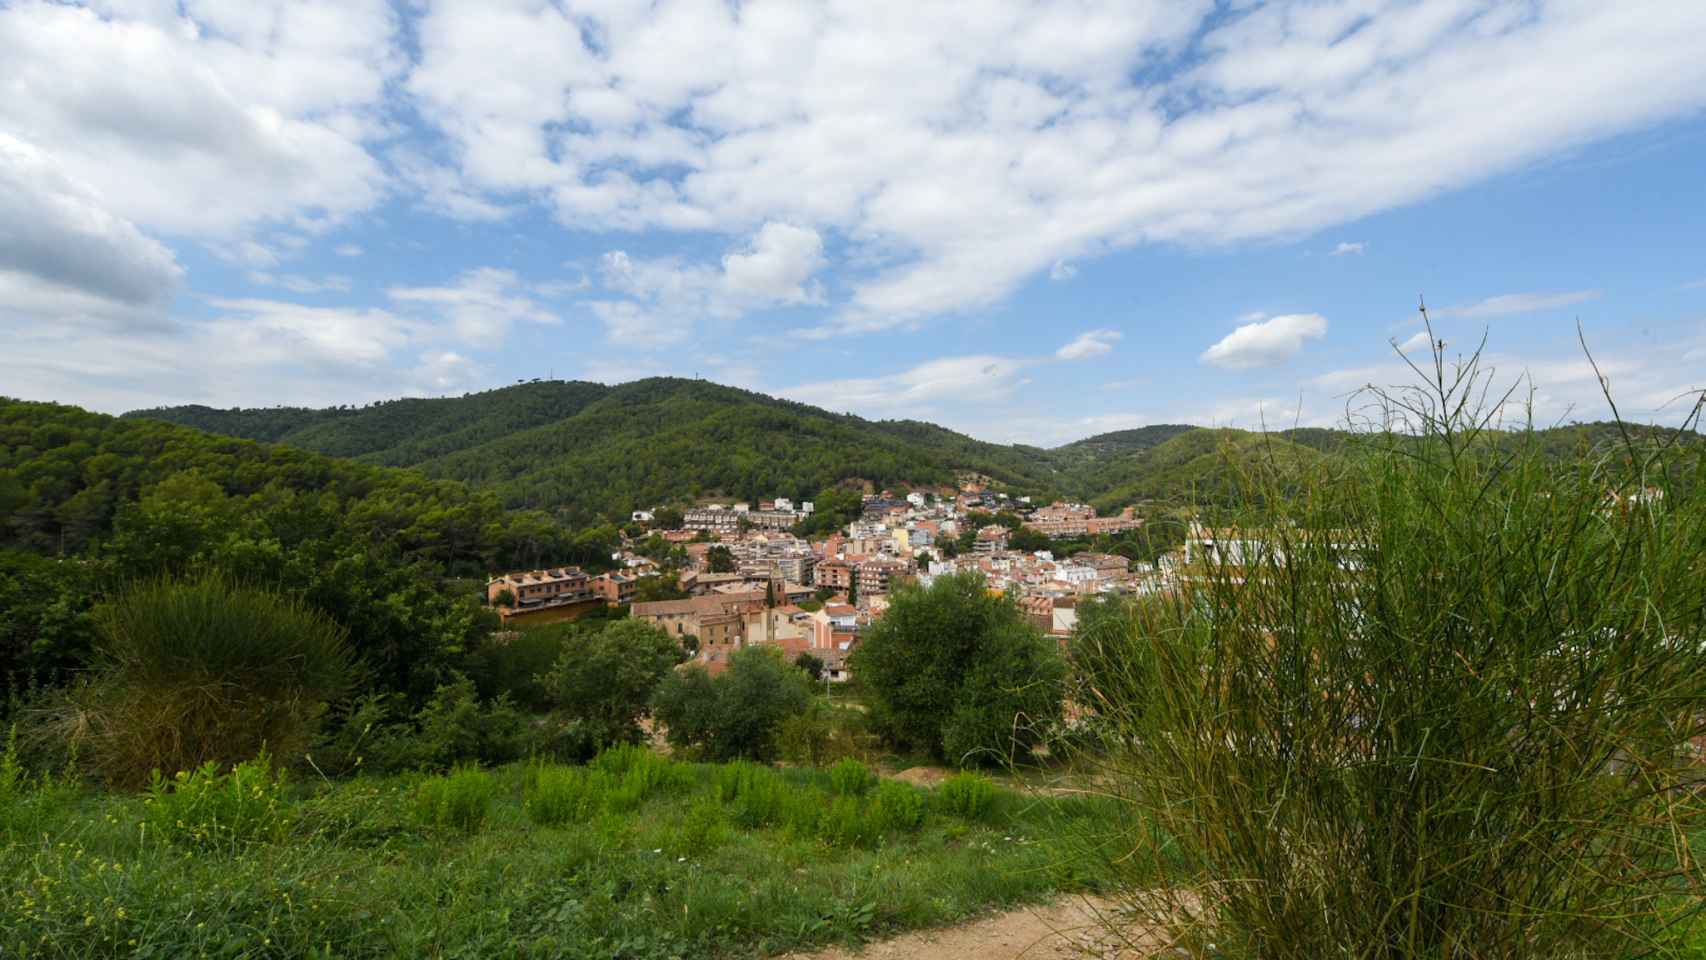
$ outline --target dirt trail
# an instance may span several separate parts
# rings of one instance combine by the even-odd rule
[[[856,949],[836,948],[809,954],[788,954],[783,960],[1016,960],[1135,960],[1152,955],[1140,938],[1136,945],[1122,944],[1098,922],[1098,913],[1112,909],[1110,903],[1071,896],[1048,905],[1020,909],[947,928],[911,933]]]

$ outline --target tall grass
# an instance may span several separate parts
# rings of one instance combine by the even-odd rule
[[[296,599],[213,576],[189,581],[159,580],[138,584],[97,610],[99,664],[92,679],[72,693],[56,719],[57,732],[107,780],[126,785],[145,784],[155,769],[169,774],[196,769],[210,761],[223,766],[250,759],[266,748],[279,757],[299,756],[308,745],[326,703],[340,696],[350,683],[351,663],[343,627]]]
[[[1437,355],[1422,387],[1376,394],[1376,423],[1335,466],[1304,477],[1257,468],[1241,477],[1252,504],[1192,567],[1176,594],[1135,608],[1123,638],[1132,671],[1091,693],[1104,731],[1101,782],[1133,811],[1121,853],[1145,850],[1124,873],[1134,907],[1190,954],[1273,958],[1614,957],[1657,951],[1700,904],[1706,883],[1689,841],[1704,827],[1701,759],[1689,746],[1706,728],[1706,509],[1666,472],[1698,454],[1625,442],[1565,464],[1542,454],[1529,427],[1497,429],[1513,394],[1494,394],[1476,356],[1456,365]]]

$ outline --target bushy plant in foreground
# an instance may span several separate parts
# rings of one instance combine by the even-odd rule
[[[485,821],[489,804],[497,792],[497,786],[490,774],[475,767],[462,767],[445,776],[434,777],[422,783],[417,790],[415,804],[417,817],[426,825],[452,828],[469,833],[477,832]]]
[[[290,831],[294,811],[285,796],[286,775],[273,769],[268,755],[264,753],[223,773],[212,760],[193,771],[181,771],[169,779],[156,772],[144,797],[144,822],[150,835],[177,843],[200,845],[246,841],[279,841]]]
[[[602,790],[606,781],[601,775],[596,779],[587,769],[553,765],[531,768],[524,794],[524,811],[530,820],[544,826],[561,827],[586,821],[601,808],[603,801]]]
[[[1137,817],[1116,864],[1143,864],[1162,851],[1174,872],[1164,883],[1147,870],[1121,866],[1138,912],[1176,933],[1187,950],[1269,958],[1459,958],[1618,957],[1645,954],[1704,902],[1706,880],[1689,842],[1706,824],[1700,759],[1689,746],[1706,728],[1706,504],[1672,472],[1681,457],[1691,472],[1706,469],[1698,453],[1626,441],[1563,464],[1544,455],[1532,429],[1496,429],[1503,407],[1474,358],[1455,366],[1437,352],[1420,388],[1375,396],[1376,425],[1334,465],[1306,477],[1255,470],[1244,477],[1247,510],[1195,545],[1180,594],[1134,610],[1125,641],[1148,676],[1104,688],[1148,691],[1146,697],[1097,704],[1112,734],[1101,781],[1130,802]]]
[[[864,764],[849,758],[841,761],[830,770],[830,779],[833,791],[838,795],[853,796],[861,795],[875,783],[875,778]]]
[[[946,813],[964,820],[975,822],[989,818],[994,811],[996,792],[994,785],[986,778],[973,773],[965,772],[947,778],[935,791],[935,800],[939,809]]]
[[[99,667],[94,678],[70,694],[54,721],[64,739],[104,777],[120,784],[144,784],[155,769],[171,772],[197,769],[211,760],[218,766],[247,760],[266,748],[276,756],[298,757],[306,750],[326,703],[340,696],[350,683],[351,665],[344,628],[299,600],[214,577],[185,581],[161,580],[139,584],[97,610]]]

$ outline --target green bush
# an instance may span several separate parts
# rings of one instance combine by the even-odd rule
[[[602,792],[604,780],[595,781],[587,770],[555,765],[530,768],[523,803],[525,813],[532,822],[545,826],[560,827],[587,821],[602,807],[604,799]]]
[[[268,756],[264,753],[223,773],[212,760],[193,771],[181,771],[168,780],[155,772],[144,799],[144,822],[150,835],[173,842],[201,845],[249,841],[280,841],[290,830],[295,812],[285,799],[286,776],[283,770],[274,771]]]
[[[1622,957],[1649,954],[1655,932],[1673,928],[1706,900],[1706,881],[1689,843],[1706,825],[1694,739],[1706,732],[1706,502],[1673,467],[1681,455],[1695,476],[1706,476],[1699,445],[1666,449],[1628,435],[1610,448],[1559,461],[1530,427],[1500,428],[1510,411],[1476,357],[1457,365],[1438,355],[1417,365],[1427,378],[1419,388],[1371,396],[1372,426],[1334,461],[1303,475],[1255,464],[1242,476],[1244,508],[1216,522],[1240,531],[1202,538],[1185,570],[1187,588],[1165,602],[1134,609],[1125,640],[1147,676],[1125,687],[1144,696],[1099,705],[1112,730],[1101,782],[1131,805],[1132,831],[1106,846],[1139,915],[1200,945],[1205,931],[1229,954],[1275,958]],[[1170,874],[1159,883],[1149,854],[1165,853]]]
[[[946,779],[935,791],[934,798],[939,809],[948,814],[970,822],[979,822],[990,818],[995,809],[996,793],[994,785],[985,777],[969,772],[962,772]]]
[[[325,615],[292,598],[214,577],[185,581],[159,580],[137,585],[96,610],[98,667],[92,679],[71,693],[57,723],[72,748],[110,782],[144,784],[153,770],[192,770],[212,761],[217,767],[247,760],[266,748],[279,757],[300,757],[308,747],[326,703],[339,697],[350,683],[351,665],[344,629]]]
[[[477,832],[485,821],[489,804],[496,794],[497,786],[490,774],[476,767],[461,767],[444,776],[430,778],[418,787],[415,799],[416,814],[421,822],[430,826],[453,828],[468,833]]]
[[[834,846],[851,847],[861,847],[874,845],[881,835],[881,830],[869,812],[858,798],[850,796],[837,796],[830,804],[817,823],[818,834],[826,842]]]
[[[958,764],[1007,763],[1027,757],[1061,718],[1065,667],[1056,645],[1024,620],[1012,598],[991,595],[982,576],[976,573],[938,577],[929,588],[903,587],[894,592],[885,616],[866,633],[852,655],[852,669],[872,696],[873,722],[897,747],[927,751],[938,758]]]
[[[496,632],[477,647],[468,657],[467,673],[476,683],[482,698],[492,700],[507,694],[518,705],[530,711],[544,711],[552,704],[540,680],[560,658],[571,637],[588,629],[585,624],[571,623]]]
[[[670,743],[679,749],[695,751],[714,760],[729,760],[744,757],[769,761],[776,755],[778,730],[787,719],[805,712],[813,701],[809,681],[773,648],[751,647],[732,653],[727,670],[713,678],[698,666],[674,673],[660,684],[653,701],[657,718],[664,723]]]
[[[830,779],[833,791],[838,795],[849,796],[863,795],[877,780],[864,764],[852,759],[844,759],[830,770]]]
[[[679,822],[675,832],[676,846],[683,854],[692,857],[703,856],[726,843],[730,834],[727,815],[722,806],[712,800],[703,800],[693,804]]]
[[[555,664],[537,679],[546,699],[564,718],[577,723],[592,751],[619,744],[640,742],[644,737],[639,721],[649,712],[654,692],[683,656],[677,644],[665,632],[636,620],[618,620],[599,631],[580,630],[569,635]]]
[[[779,757],[790,764],[817,767],[827,766],[844,759],[867,761],[880,752],[880,742],[870,731],[865,711],[851,707],[832,705],[821,698],[814,698],[803,712],[787,717],[777,727],[775,741]]]
[[[885,781],[879,785],[869,799],[869,816],[876,829],[881,832],[915,833],[922,828],[926,816],[927,802],[925,793],[919,789],[897,781]]]

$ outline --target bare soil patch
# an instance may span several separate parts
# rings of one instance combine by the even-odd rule
[[[786,960],[1025,960],[1132,960],[1152,956],[1161,945],[1155,938],[1129,929],[1123,938],[1110,934],[1104,922],[1115,908],[1110,901],[1072,896],[1047,905],[1019,909],[952,927],[911,933],[855,949],[835,948],[811,954],[788,954]]]
[[[923,787],[932,788],[938,786],[952,775],[953,771],[938,766],[915,766],[890,775],[890,778]]]

